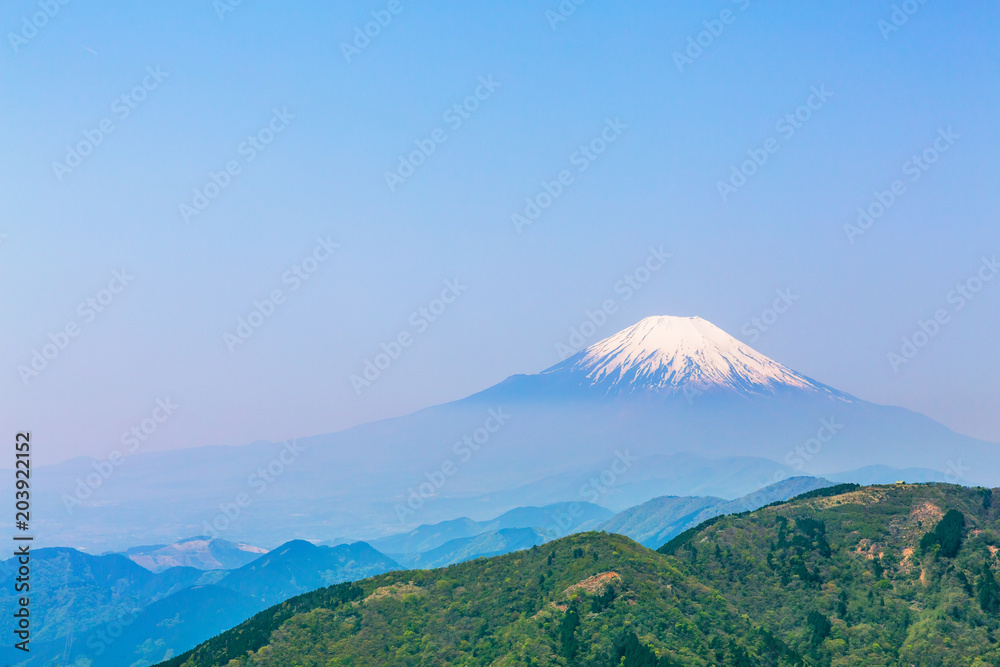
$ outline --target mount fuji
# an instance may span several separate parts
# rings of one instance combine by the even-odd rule
[[[905,468],[908,474],[966,484],[1000,485],[1000,445],[965,437],[924,416],[902,408],[873,404],[822,384],[764,356],[700,317],[648,317],[536,374],[516,375],[464,399],[334,433],[298,439],[294,456],[259,496],[248,485],[248,477],[277,460],[286,460],[287,445],[263,442],[232,448],[210,447],[135,455],[70,516],[63,507],[65,494],[92,470],[89,459],[75,459],[38,473],[49,508],[38,507],[41,516],[52,517],[44,532],[67,545],[86,539],[112,540],[114,535],[134,531],[132,538],[159,542],[200,534],[274,545],[295,537],[324,540],[346,535],[368,540],[420,524],[466,516],[481,520],[520,506],[584,500],[616,510],[657,496],[699,494],[735,498],[787,477],[813,474],[848,480],[853,475],[890,474]],[[235,507],[238,494],[248,494],[251,504]]]
[[[645,318],[635,325],[597,343],[545,371],[540,375],[572,378],[581,387],[608,396],[642,393],[653,393],[663,396],[682,394],[688,397],[709,392],[724,392],[750,396],[773,395],[787,389],[831,393],[837,393],[758,353],[709,322],[698,317],[689,318],[658,316]]]

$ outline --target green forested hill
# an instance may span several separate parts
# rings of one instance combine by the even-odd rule
[[[167,665],[244,665],[286,667],[297,665],[616,665],[627,651],[632,665],[689,666],[725,664],[774,665],[802,664],[766,633],[760,631],[716,593],[679,570],[675,563],[621,536],[587,532],[528,550],[431,571],[397,572],[300,596],[265,612]],[[650,662],[654,651],[662,659]],[[750,663],[748,655],[760,656]]]
[[[990,490],[933,484],[864,487],[847,493],[796,500],[742,516],[724,518],[675,539],[660,549],[680,560],[685,570],[720,592],[725,598],[818,665],[974,665],[1000,665],[1000,592],[995,581],[1000,540],[1000,519]]]
[[[657,554],[621,536],[597,533],[575,535],[524,551],[435,570],[395,572],[306,594],[270,609],[167,664],[171,667],[387,665],[548,665],[650,667],[702,665],[751,666],[778,665],[999,665],[1000,586],[996,580],[1000,522],[989,490],[942,485],[899,485],[861,488],[835,487],[742,515],[720,518],[676,537]]]

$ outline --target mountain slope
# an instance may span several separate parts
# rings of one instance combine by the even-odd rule
[[[240,568],[207,572],[179,566],[154,574],[120,554],[93,556],[70,549],[41,549],[33,554],[32,587],[33,641],[30,656],[7,646],[0,647],[0,664],[33,667],[63,661],[67,664],[122,665],[142,667],[171,657],[275,604],[295,595],[333,584],[398,569],[399,565],[363,542],[322,548],[303,541],[292,541]],[[14,609],[10,578],[15,575],[7,560],[3,580],[3,609]],[[0,625],[9,633],[13,630],[13,616],[5,615]]]
[[[525,551],[437,570],[398,572],[305,595],[268,610],[189,653],[164,664],[171,667],[314,665],[340,664],[393,666],[444,665],[619,665],[619,658],[657,651],[664,667],[734,664],[752,654],[756,665],[796,665],[795,657],[774,638],[751,625],[713,591],[682,573],[667,560],[621,536],[585,532]],[[649,663],[625,662],[629,666]]]
[[[491,520],[480,522],[485,530],[500,530],[510,528],[536,528],[546,531],[555,536],[562,536],[570,532],[581,532],[594,529],[599,523],[610,518],[612,514],[609,510],[589,502],[561,502],[538,507],[532,506],[515,508]]]
[[[994,506],[992,490],[938,484],[874,486],[841,485],[815,490],[792,500],[742,514],[716,518],[675,538],[656,554],[621,536],[598,533],[578,534],[521,552],[429,571],[396,572],[307,594],[272,608],[168,663],[164,667],[257,667],[340,664],[414,667],[431,664],[611,667],[718,665],[748,667],[804,665],[905,667],[919,665],[984,667],[1000,664],[1000,561],[1000,508]]]
[[[284,544],[251,563],[230,572],[217,583],[221,587],[226,588],[259,602],[262,608],[301,593],[342,582],[361,578],[399,568],[396,562],[363,542],[341,545],[334,547],[317,546],[305,541],[296,540]]]
[[[511,528],[537,528],[547,532],[552,537],[561,536],[570,532],[580,532],[592,529],[613,515],[610,511],[600,506],[585,502],[568,503],[564,502],[538,507],[518,507],[492,519],[477,521],[464,517],[434,524],[423,524],[410,531],[367,541],[371,546],[386,554],[394,555],[398,554],[413,555],[430,551],[452,540],[471,537],[485,533]]]
[[[529,548],[550,540],[552,536],[533,528],[508,528],[500,530],[484,532],[475,536],[455,539],[427,552],[408,556],[400,563],[411,568],[431,568],[442,567],[481,557],[489,557]]]
[[[133,667],[143,667],[171,657],[247,619],[263,607],[260,603],[229,589],[215,585],[188,588],[154,603],[127,621],[121,636],[115,637],[106,633],[93,636],[73,654],[78,661],[84,657],[93,661],[94,667],[102,665],[129,665]]]
[[[466,517],[454,519],[433,524],[423,524],[410,531],[368,541],[375,548],[384,553],[391,554],[414,554],[428,551],[438,547],[451,540],[474,536],[484,531],[481,524]]]
[[[624,535],[650,548],[656,548],[676,534],[704,520],[698,518],[710,513],[715,508],[726,504],[725,499],[708,496],[664,496],[652,500],[619,513],[599,527],[605,531]]]
[[[183,540],[167,545],[156,545],[133,547],[121,553],[139,565],[154,572],[161,572],[172,567],[192,567],[203,570],[232,569],[246,565],[267,552],[267,550],[256,546],[201,536]]]
[[[608,521],[600,525],[600,529],[625,535],[649,548],[658,548],[673,537],[715,516],[751,511],[777,501],[782,501],[812,490],[831,486],[831,482],[820,478],[808,477],[795,477],[777,483],[731,501],[710,497],[661,497],[621,512]]]
[[[736,394],[772,394],[788,388],[833,395],[849,400],[847,395],[836,392],[764,356],[700,317],[655,316],[647,318],[589,347],[547,370],[542,375],[566,375],[583,387],[606,394],[654,393],[660,395],[692,395],[710,392],[728,392]]]
[[[176,568],[156,575],[118,554],[95,556],[68,548],[45,548],[31,552],[32,637],[40,642],[66,640],[70,632],[81,637],[91,630],[133,613],[155,601],[196,583],[203,573],[193,568]],[[0,602],[3,609],[16,609],[14,579],[18,576],[16,557],[3,562],[0,578]],[[0,620],[0,632],[11,635],[16,621],[10,614],[3,614]]]
[[[756,622],[762,624],[816,664],[851,665],[1000,665],[1000,590],[995,581],[1000,543],[1000,513],[992,491],[940,484],[920,485],[903,484],[849,489],[833,487],[746,515],[722,517],[679,536],[661,549],[700,580],[713,587]]]

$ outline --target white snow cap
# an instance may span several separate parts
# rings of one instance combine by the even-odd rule
[[[699,317],[653,316],[594,344],[545,372],[566,372],[583,375],[590,386],[602,388],[608,393],[631,393],[649,391],[668,394],[696,391],[726,390],[744,394],[772,393],[781,387],[827,392],[826,388],[757,352],[711,323]]]

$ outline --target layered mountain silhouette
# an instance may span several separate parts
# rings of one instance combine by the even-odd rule
[[[302,541],[291,541],[243,566],[229,570],[206,571],[190,567],[173,567],[155,574],[121,554],[90,555],[70,548],[44,548],[32,553],[32,650],[29,656],[9,645],[0,647],[0,664],[21,665],[84,664],[107,665],[149,665],[167,658],[233,626],[276,603],[318,588],[400,569],[397,563],[363,542],[332,547],[318,546]],[[16,608],[13,581],[17,574],[17,558],[0,562],[1,601],[5,610]],[[10,635],[17,622],[11,615],[4,615],[0,627]]]
[[[220,539],[211,539],[205,536],[197,536],[166,545],[154,545],[133,547],[121,553],[134,562],[153,572],[161,572],[173,567],[191,567],[203,570],[234,569],[249,563],[267,553],[266,549],[242,543],[235,543]]]
[[[39,475],[39,515],[47,517],[44,533],[57,543],[85,546],[88,539],[107,547],[122,535],[153,543],[193,534],[257,544],[278,544],[293,536],[320,541],[343,535],[369,540],[424,524],[465,515],[478,522],[518,506],[584,501],[617,510],[663,495],[715,495],[730,500],[793,475],[822,475],[838,480],[861,468],[888,476],[900,468],[921,469],[920,476],[970,484],[1000,484],[1000,446],[960,435],[913,411],[870,403],[827,386],[762,355],[702,318],[649,317],[538,373],[514,376],[467,398],[339,432],[296,440],[297,455],[278,465],[289,445],[262,442],[233,448],[212,447],[134,455],[100,488],[70,510],[64,504],[93,462],[82,458],[44,469]],[[267,464],[280,471],[262,490],[249,487],[247,479]],[[251,505],[237,508],[233,499],[247,493]],[[673,465],[688,465],[685,476],[672,474]],[[699,489],[684,488],[687,479],[699,479]]]
[[[625,535],[651,549],[657,549],[674,537],[716,516],[749,512],[773,503],[788,500],[801,494],[831,486],[831,482],[821,478],[811,477],[795,477],[777,483],[743,497],[731,500],[710,496],[668,496],[656,498],[621,512],[599,526],[599,530]]]

